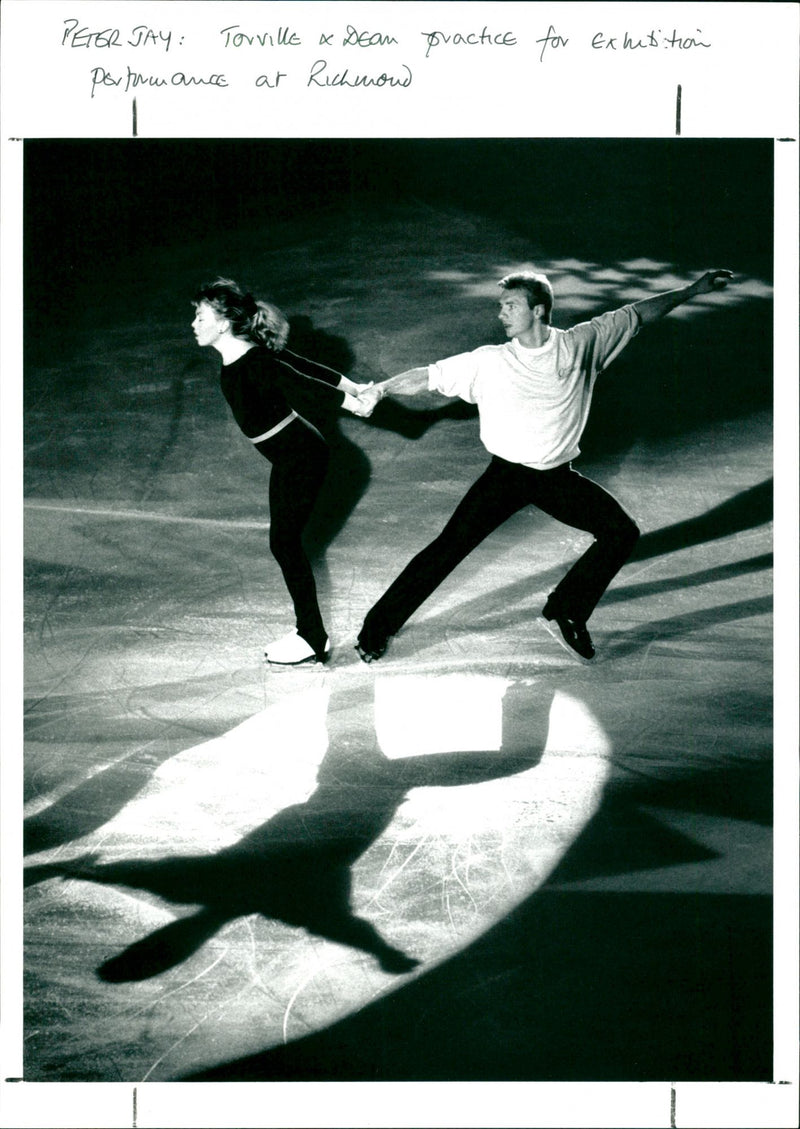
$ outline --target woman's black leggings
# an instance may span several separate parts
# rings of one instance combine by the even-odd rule
[[[303,544],[303,533],[325,478],[329,460],[328,445],[317,430],[298,417],[274,436],[256,445],[256,449],[272,463],[269,488],[270,520],[269,547],[281,570],[294,606],[297,633],[318,653],[323,651],[327,638],[318,603],[314,574]]]
[[[494,530],[525,505],[534,505],[559,521],[592,534],[595,540],[568,572],[552,594],[553,605],[572,618],[586,622],[609,583],[633,551],[640,532],[634,522],[617,501],[601,487],[572,469],[570,463],[543,472],[494,457],[487,469],[468,491],[439,536],[412,560],[367,615],[358,640],[365,649],[378,648],[397,631],[464,558]]]

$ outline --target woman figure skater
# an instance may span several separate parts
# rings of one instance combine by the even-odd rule
[[[199,346],[216,348],[222,359],[220,385],[236,422],[258,452],[272,464],[269,487],[270,525],[270,549],[280,567],[295,609],[296,631],[268,645],[264,655],[270,663],[286,666],[326,661],[330,652],[330,641],[322,621],[312,568],[302,543],[303,532],[321,488],[329,460],[328,445],[320,433],[291,407],[292,390],[305,391],[360,416],[369,415],[369,408],[359,402],[356,394],[368,385],[358,385],[332,369],[284,349],[290,327],[280,309],[245,292],[235,281],[221,278],[201,287],[193,299],[196,314],[191,327]]]

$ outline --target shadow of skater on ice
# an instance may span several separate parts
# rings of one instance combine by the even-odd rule
[[[332,746],[319,768],[317,788],[305,802],[289,806],[231,846],[211,855],[175,855],[155,860],[131,859],[101,864],[90,853],[70,861],[29,868],[28,877],[34,880],[57,876],[145,890],[174,904],[200,907],[192,914],[174,921],[137,942],[99,967],[98,976],[109,982],[140,981],[163,972],[188,958],[229,921],[251,914],[264,915],[374,956],[385,971],[398,974],[413,970],[419,962],[388,942],[369,921],[354,914],[351,908],[352,865],[387,828],[410,789],[428,786],[455,786],[502,778],[533,767],[541,759],[545,734],[527,734],[525,749],[478,752],[452,752],[388,759],[374,746],[353,758],[352,748],[338,757]]]

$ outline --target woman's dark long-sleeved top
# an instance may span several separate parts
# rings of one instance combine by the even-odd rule
[[[303,400],[312,397],[333,407],[340,407],[344,400],[344,392],[336,387],[342,375],[325,366],[286,350],[278,353],[256,345],[232,363],[221,367],[220,386],[235,419],[245,436],[254,441],[263,438],[292,417],[293,411],[292,400],[295,394]]]

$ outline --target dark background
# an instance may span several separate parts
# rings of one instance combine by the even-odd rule
[[[557,140],[300,140],[278,141],[206,140],[91,140],[25,142],[25,266],[33,297],[71,285],[85,274],[135,250],[177,245],[215,228],[231,230],[329,208],[357,210],[377,201],[386,207],[410,198],[482,212],[541,242],[568,243],[574,256],[595,259],[653,256],[679,262],[703,248],[710,266],[733,262],[738,272],[772,276],[772,140],[579,139]]]
[[[493,270],[487,255],[574,259],[577,277],[584,262],[623,270],[629,289],[596,296],[597,312],[631,299],[624,295],[643,278],[656,290],[675,285],[636,263],[664,264],[667,278],[713,268],[730,268],[739,280],[751,277],[769,285],[773,271],[773,140],[703,139],[91,140],[25,142],[25,317],[27,362],[50,364],[54,345],[64,354],[86,350],[76,335],[136,319],[157,327],[185,321],[188,298],[208,270],[244,279],[259,254],[274,255],[266,280],[271,291],[276,252],[308,248],[289,300],[302,308],[327,285],[318,241],[325,239],[354,302],[337,340],[294,326],[292,345],[347,373],[357,352],[368,365],[356,379],[375,379],[375,349],[351,337],[360,322],[393,339],[427,317],[440,357],[501,338],[489,301],[476,321],[460,298],[423,282],[425,267]],[[649,330],[645,381],[638,351],[625,352],[595,403],[581,449],[588,460],[614,458],[638,440],[671,439],[720,419],[742,419],[772,406],[772,306],[768,300],[747,301],[719,307],[712,338],[701,318],[685,322],[670,317]],[[394,314],[374,317],[362,289],[370,285],[396,295]],[[388,223],[408,236],[381,255],[368,234]],[[411,434],[417,425],[384,405],[373,423]],[[61,375],[59,396],[87,376],[79,366]],[[559,305],[558,293],[553,323],[563,327],[579,319]],[[400,355],[383,360],[404,367],[436,358]],[[443,232],[460,215],[466,221],[448,243]],[[448,312],[451,308],[449,332],[438,329]],[[267,294],[283,304],[287,293]]]

